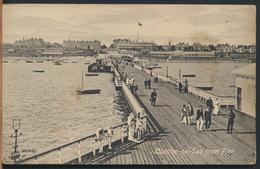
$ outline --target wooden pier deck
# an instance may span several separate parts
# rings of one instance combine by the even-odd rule
[[[152,114],[162,128],[164,132],[159,132],[147,138],[144,142],[137,144],[129,142],[128,144],[120,145],[114,150],[91,160],[85,161],[83,156],[83,163],[96,164],[173,164],[177,165],[188,164],[239,164],[246,165],[255,163],[256,153],[256,142],[255,119],[248,116],[242,113],[237,112],[235,121],[233,134],[227,134],[225,130],[227,123],[227,119],[225,115],[228,110],[221,109],[222,113],[218,116],[212,116],[212,131],[197,132],[195,119],[190,127],[180,122],[180,113],[182,105],[190,101],[194,107],[195,114],[199,105],[205,105],[204,102],[187,94],[179,93],[172,84],[160,82],[161,83],[152,83],[152,88],[156,88],[158,95],[156,106],[151,106],[149,100],[152,89],[144,89],[143,80],[149,75],[130,66],[125,66],[129,76],[133,73],[138,85],[138,89],[137,94],[139,98],[145,106]]]

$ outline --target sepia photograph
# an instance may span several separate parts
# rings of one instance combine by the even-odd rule
[[[2,164],[15,165],[33,164],[84,165],[250,165],[256,164],[256,6],[252,5],[152,4],[3,4],[2,9],[2,157]]]

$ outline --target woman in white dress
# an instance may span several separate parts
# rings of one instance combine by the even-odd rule
[[[220,103],[218,99],[219,98],[216,98],[213,103],[214,104],[213,107],[214,105],[213,114],[217,116],[220,108]]]

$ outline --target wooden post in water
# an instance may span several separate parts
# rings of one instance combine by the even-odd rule
[[[78,141],[78,161],[80,164],[82,160],[81,159],[81,152],[80,141]]]
[[[59,157],[59,164],[62,164],[62,157],[61,148],[58,149]]]

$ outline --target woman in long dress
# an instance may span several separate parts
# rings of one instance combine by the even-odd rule
[[[214,105],[213,114],[217,116],[220,108],[220,103],[218,99],[219,98],[216,98],[213,103],[214,103],[213,107]]]

